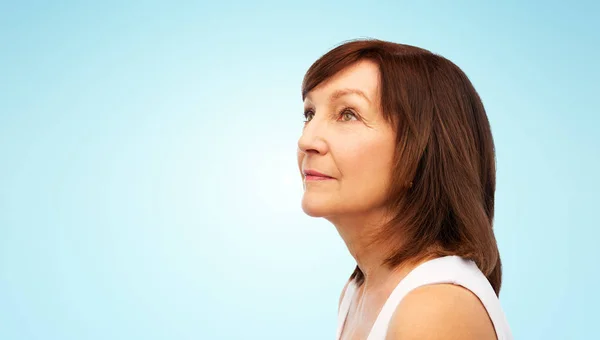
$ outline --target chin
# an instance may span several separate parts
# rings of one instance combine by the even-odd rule
[[[327,216],[332,215],[333,211],[330,203],[322,199],[318,199],[318,197],[309,197],[313,195],[307,195],[305,194],[302,200],[302,210],[308,215],[312,217],[323,217]]]
[[[328,209],[323,209],[323,207],[314,204],[308,203],[304,200],[302,202],[302,209],[308,216],[315,217],[323,217],[327,215],[328,215],[326,211]]]

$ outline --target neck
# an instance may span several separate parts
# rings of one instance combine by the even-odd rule
[[[326,218],[334,224],[339,233],[364,276],[366,285],[376,290],[381,289],[386,289],[391,285],[393,286],[421,262],[427,260],[429,257],[416,261],[409,261],[400,264],[394,268],[391,268],[384,263],[387,257],[393,249],[391,245],[381,241],[378,238],[385,224],[389,221],[384,212],[379,211],[365,214],[347,215]]]
[[[331,217],[327,219],[334,224],[339,233],[364,276],[370,287],[379,286],[386,282],[395,271],[383,263],[391,250],[377,239],[383,227],[388,220],[383,212],[372,212],[364,214],[348,215]]]

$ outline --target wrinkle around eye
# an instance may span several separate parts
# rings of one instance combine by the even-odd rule
[[[341,120],[342,122],[359,121],[361,120],[361,117],[355,112],[351,109],[350,108],[346,108],[342,110],[341,110],[339,114],[338,120]],[[344,116],[348,114],[350,114],[354,119],[347,120],[343,119]]]

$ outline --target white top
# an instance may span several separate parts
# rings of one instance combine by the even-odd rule
[[[469,290],[478,297],[487,311],[495,329],[498,340],[512,340],[513,338],[499,300],[489,282],[473,261],[456,256],[447,256],[424,262],[411,271],[397,286],[391,293],[379,314],[371,330],[367,340],[385,340],[388,327],[393,314],[402,299],[411,291],[421,286],[435,284],[452,284],[459,285]],[[353,296],[357,288],[353,280],[348,285],[341,302],[339,310],[337,334],[336,339],[340,338]]]

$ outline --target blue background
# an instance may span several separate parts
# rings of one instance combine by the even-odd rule
[[[485,103],[496,140],[498,168],[496,232],[504,264],[504,280],[501,299],[516,339],[591,339],[598,330],[592,315],[600,302],[597,290],[598,198],[600,167],[597,100],[600,96],[600,7],[596,2],[510,1],[499,4],[465,1],[376,2],[357,1],[331,2],[306,1],[284,4],[268,1],[209,3],[147,1],[59,2],[23,1],[0,4],[0,339],[331,339],[335,336],[337,301],[342,287],[353,268],[353,260],[331,224],[305,216],[300,209],[302,188],[296,165],[296,143],[302,128],[301,79],[313,60],[347,39],[370,37],[421,46],[451,59],[468,74]]]

